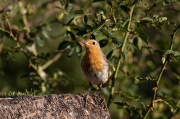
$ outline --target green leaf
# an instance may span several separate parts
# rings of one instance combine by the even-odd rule
[[[140,22],[141,23],[152,23],[153,21],[153,19],[148,17],[145,17],[141,19]]]
[[[76,35],[81,36],[87,34],[86,30],[79,30],[76,34]]]
[[[70,19],[66,25],[70,25],[71,23],[74,19],[74,17]]]
[[[174,51],[174,56],[176,57],[180,56],[180,52],[176,51]]]
[[[67,56],[69,57],[73,56],[75,49],[75,47],[72,47],[69,51]]]
[[[76,37],[75,36],[72,32],[68,31],[66,31],[67,36],[71,38],[72,40],[76,41]]]
[[[67,47],[71,45],[71,42],[68,41],[64,41],[60,43],[58,47],[58,50],[63,50]]]
[[[137,28],[136,32],[139,38],[140,37],[147,45],[148,43],[148,37],[147,36],[142,30],[138,29]]]
[[[84,24],[87,24],[88,20],[88,18],[85,14],[84,16],[84,20],[83,18]]]
[[[105,36],[109,37],[110,36],[107,30],[103,29],[100,30]]]
[[[158,79],[153,78],[153,77],[149,75],[145,77],[136,77],[136,81],[138,84],[139,81],[148,82],[156,81]]]
[[[166,57],[162,57],[161,62],[162,60],[163,65],[165,63],[166,59]]]
[[[122,42],[119,43],[117,39],[115,38],[111,38],[112,42],[113,43],[119,47],[122,45]]]
[[[120,54],[121,60],[121,62],[124,62],[125,60],[125,55],[122,51]]]
[[[133,42],[134,46],[135,46],[139,49],[141,49],[142,45],[142,41],[139,37],[135,37],[133,40]]]
[[[107,60],[108,59],[112,56],[114,49],[111,49],[106,56]]]
[[[129,115],[134,116],[132,115],[137,115],[137,114],[141,117],[143,117],[142,112],[142,110],[133,106],[132,106],[127,102],[115,102],[115,104],[116,104],[118,109],[124,109]]]
[[[93,29],[90,25],[86,24],[85,27],[86,31],[88,32],[92,32],[93,30]]]
[[[167,50],[165,53],[165,55],[172,54],[175,52],[172,50]]]
[[[143,117],[142,112],[142,110],[137,108],[133,106],[131,106],[130,109],[134,115],[140,114],[138,115],[141,117]]]
[[[134,99],[134,95],[133,97],[129,92],[123,91],[121,92],[121,96],[126,97],[130,99]]]
[[[159,22],[162,22],[160,23],[165,22],[167,21],[167,17],[161,17],[160,19],[159,17]]]
[[[165,103],[171,108],[175,111],[176,111],[178,107],[175,105],[175,103],[168,99],[164,97],[161,97],[162,101]]]
[[[45,38],[50,39],[49,35],[48,35],[47,31],[43,30],[42,33]]]
[[[82,10],[77,10],[76,9],[75,14],[84,14],[84,11]]]
[[[41,47],[43,47],[45,43],[44,44],[44,40],[40,39],[40,37],[37,37],[37,44]]]
[[[6,58],[5,56],[6,60],[13,59],[11,60],[15,61],[15,57],[12,52],[8,52]]]
[[[128,107],[129,105],[129,103],[127,102],[114,102],[117,106],[118,104],[118,109],[122,109]]]
[[[137,95],[133,95],[126,91],[123,91],[119,94],[121,94],[121,97],[125,97],[135,101],[139,103],[141,105],[142,105],[143,108],[146,109],[146,107],[144,103],[138,98],[141,96]]]
[[[105,39],[103,39],[99,41],[99,43],[101,48],[106,46],[109,42],[109,40]]]
[[[126,22],[125,20],[121,26],[122,27],[126,27],[128,25],[129,21],[129,19],[126,20]],[[123,31],[128,31],[126,29]]]
[[[76,54],[79,58],[81,56],[82,48],[82,46],[78,43],[76,43],[76,50],[75,48],[76,52]]]
[[[131,116],[133,115],[132,110],[128,108],[123,109]]]

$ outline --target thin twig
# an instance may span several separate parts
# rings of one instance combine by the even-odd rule
[[[27,31],[28,34],[30,32],[30,28],[29,27],[27,18],[25,12],[24,14],[24,9],[25,9],[22,1],[20,1],[18,2],[20,9],[20,11],[22,15],[22,19],[25,26],[25,28]]]
[[[44,70],[56,61],[61,57],[62,53],[62,52],[57,53],[59,54],[55,54],[57,55],[43,65],[41,67],[42,70]]]

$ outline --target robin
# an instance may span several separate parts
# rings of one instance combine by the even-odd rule
[[[105,86],[107,86],[109,78],[109,66],[106,58],[101,49],[99,44],[96,40],[90,39],[91,40],[86,40],[82,42],[84,45],[86,52],[84,56],[83,57],[81,64],[82,70],[85,77],[88,82],[89,82],[90,86],[89,91],[92,85],[92,84],[97,85],[100,89]]]

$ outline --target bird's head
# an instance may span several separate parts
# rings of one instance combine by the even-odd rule
[[[81,43],[84,45],[84,46],[86,50],[86,52],[96,52],[101,51],[99,43],[95,40],[91,39],[90,40],[86,40]]]

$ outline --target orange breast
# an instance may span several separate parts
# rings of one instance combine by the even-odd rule
[[[90,52],[92,53],[87,53],[84,55],[82,65],[83,65],[83,69],[87,71],[102,71],[104,67],[102,62],[103,60],[102,56],[101,56],[96,52]]]

